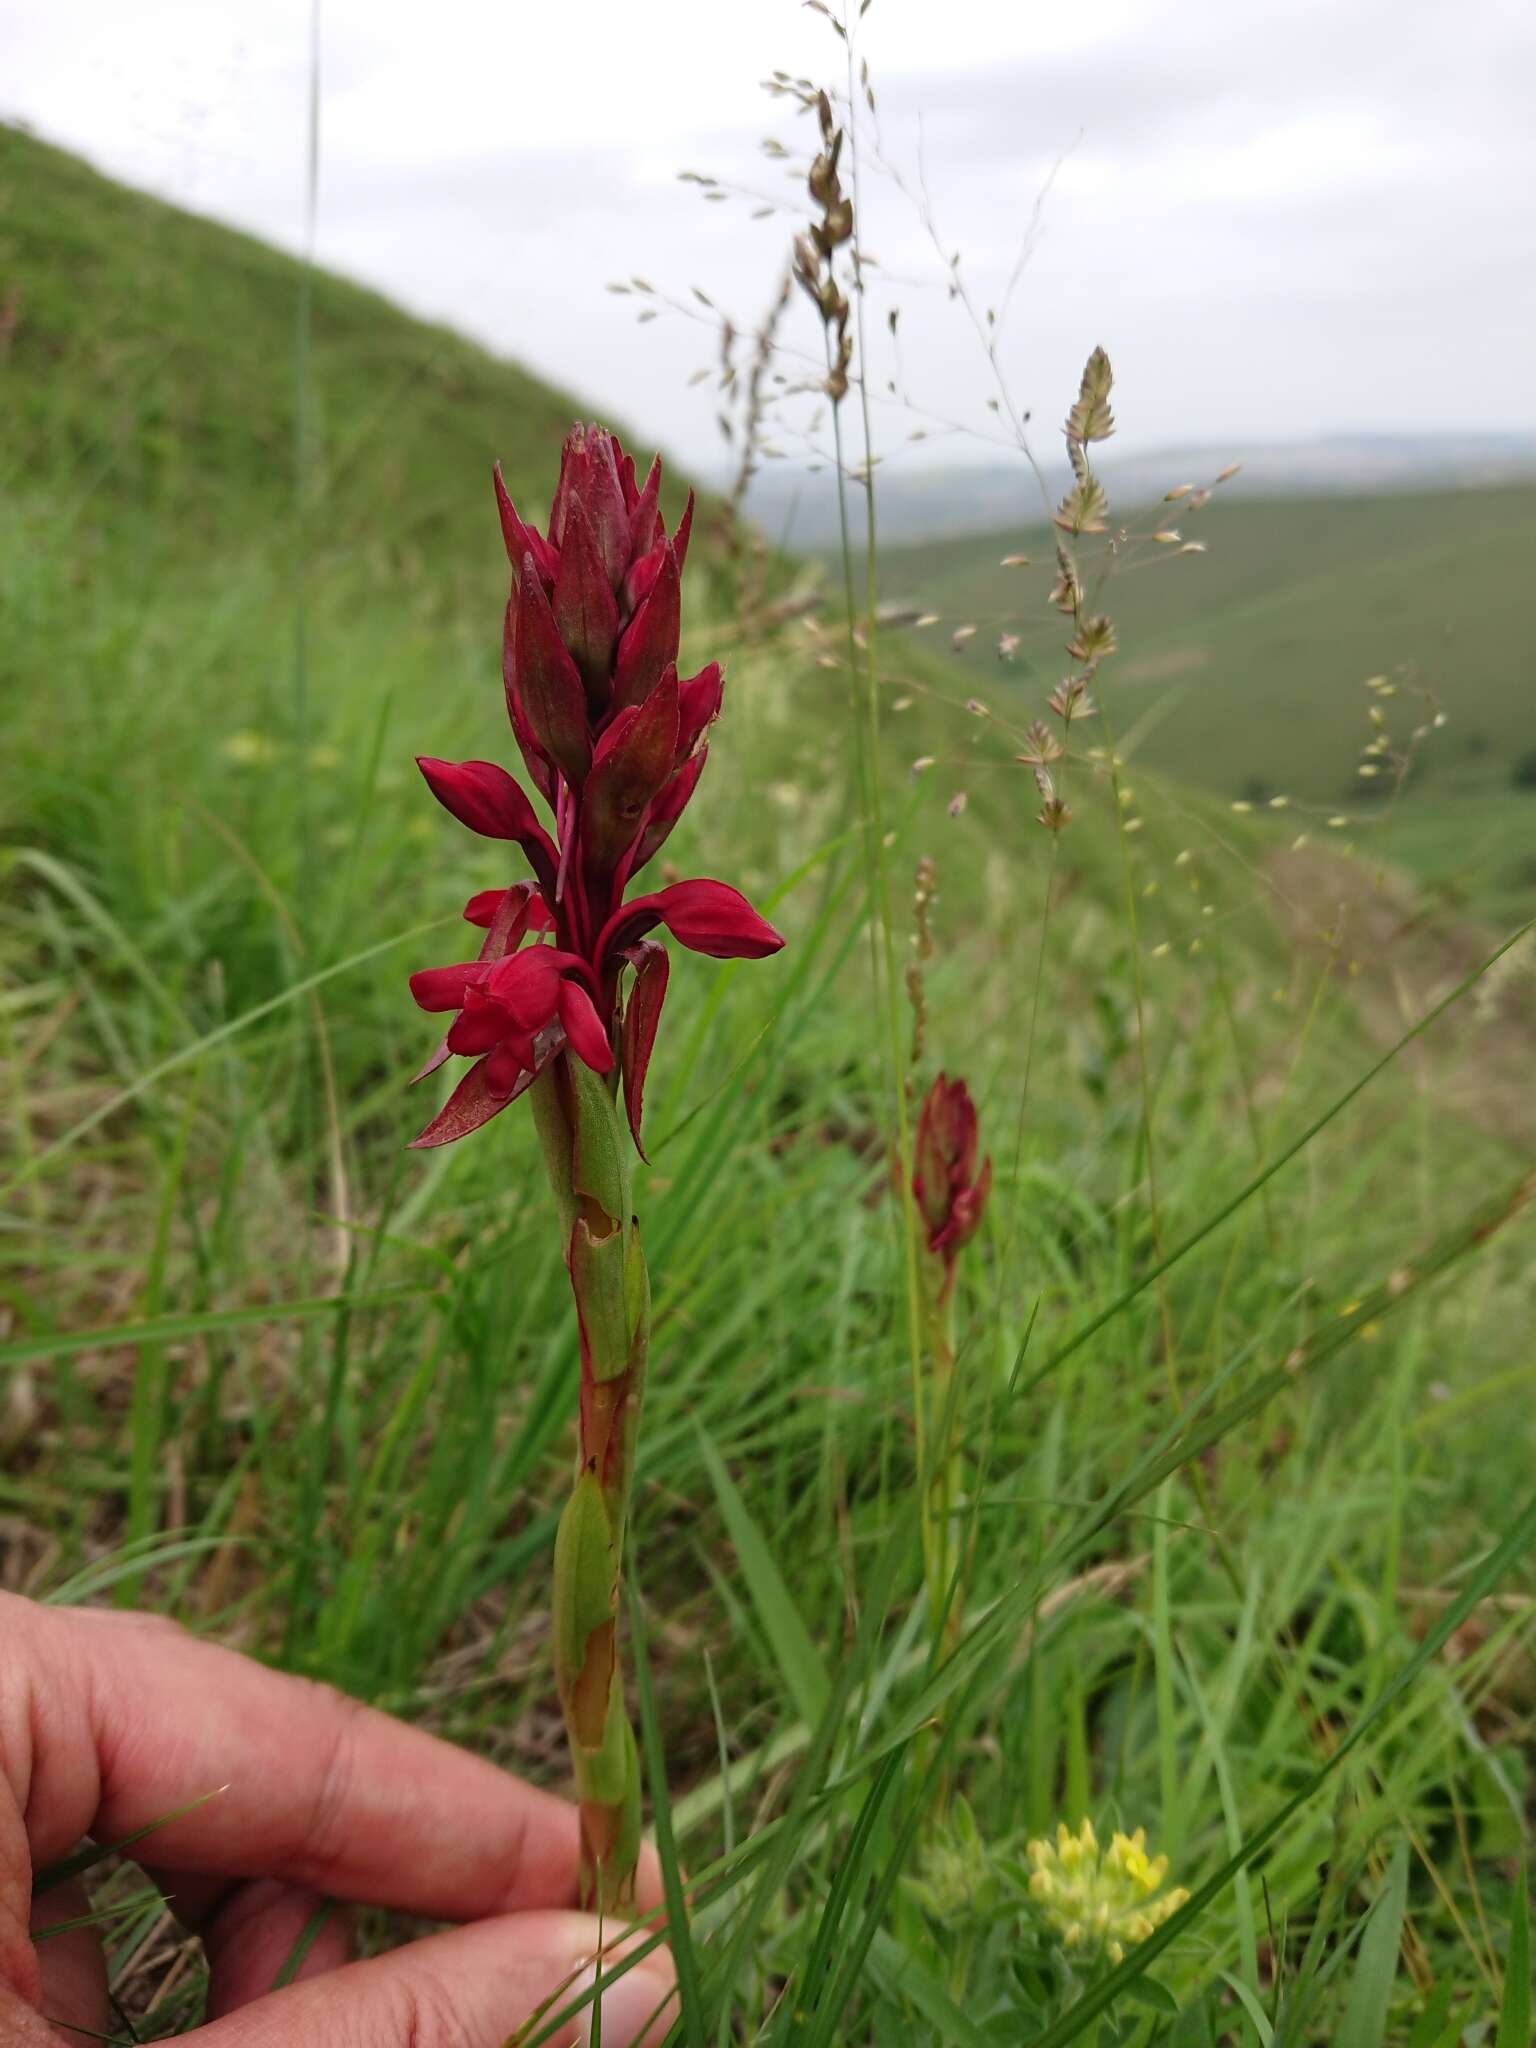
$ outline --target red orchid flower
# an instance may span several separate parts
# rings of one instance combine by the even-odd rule
[[[978,1174],[976,1167],[979,1139],[977,1112],[963,1079],[951,1081],[941,1072],[923,1101],[917,1124],[914,1154],[913,1193],[926,1228],[928,1249],[944,1262],[947,1286],[952,1283],[956,1254],[979,1228],[991,1184],[991,1156],[985,1159]]]
[[[693,512],[693,495],[671,537],[659,513],[660,458],[642,483],[615,436],[600,428],[577,426],[566,441],[546,538],[520,518],[496,470],[496,494],[512,575],[504,628],[503,672],[508,716],[530,780],[550,810],[551,832],[516,779],[494,763],[418,762],[437,800],[473,832],[519,844],[533,878],[475,896],[463,915],[487,934],[475,960],[412,975],[411,990],[423,1010],[457,1014],[423,1075],[458,1053],[476,1061],[414,1145],[435,1147],[476,1130],[528,1088],[547,1062],[566,1049],[600,1074],[620,1065],[629,1125],[639,1148],[643,1090],[669,974],[666,947],[648,935],[660,925],[685,947],[719,958],[765,957],[784,942],[735,889],[717,880],[690,880],[625,900],[629,884],[660,848],[695,791],[707,757],[706,732],[720,710],[723,678],[717,662],[679,681],[680,586]]]

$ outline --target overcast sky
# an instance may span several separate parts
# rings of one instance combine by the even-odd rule
[[[1087,8],[1024,0],[873,0],[860,34],[878,96],[881,148],[911,188],[925,175],[942,249],[960,254],[980,305],[999,302],[1033,220],[1037,224],[999,352],[1016,401],[1057,422],[1088,347],[1102,340],[1114,358],[1124,444],[1247,444],[1334,431],[1490,430],[1536,426],[1536,7],[1527,0],[1103,0]],[[517,357],[701,467],[720,463],[712,394],[687,379],[713,355],[710,330],[671,313],[637,327],[636,303],[603,287],[636,271],[683,300],[696,284],[744,323],[772,296],[800,191],[759,146],[769,133],[798,148],[809,130],[759,85],[774,66],[836,79],[842,55],[824,19],[788,0],[322,0],[318,256]],[[304,239],[310,5],[294,0],[0,0],[0,113],[21,117],[114,174],[293,247]],[[994,434],[991,375],[914,205],[871,164],[862,209],[879,276],[876,331],[900,304],[900,365],[883,345],[878,382],[898,373],[917,414],[883,402],[877,432],[895,454],[925,414]],[[752,188],[762,201],[705,202],[682,168]],[[808,307],[795,307],[790,347],[820,346]],[[953,456],[982,444],[942,439]]]

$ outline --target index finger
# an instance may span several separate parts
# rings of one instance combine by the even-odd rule
[[[145,1846],[157,1869],[283,1879],[334,1896],[457,1921],[576,1902],[579,1830],[574,1807],[451,1745],[318,1684],[279,1673],[142,1616],[39,1609],[6,1596],[0,1620],[28,1708],[30,1779],[23,1797],[35,1864],[55,1860],[87,1833],[104,1842],[119,1840],[200,1799],[196,1809],[155,1829]],[[643,1878],[641,1906],[657,1903],[660,1889],[652,1873]]]

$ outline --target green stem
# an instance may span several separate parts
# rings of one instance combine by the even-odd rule
[[[955,1272],[952,1264],[923,1245],[914,1248],[914,1264],[919,1270],[927,1385],[921,1397],[927,1401],[927,1459],[919,1468],[923,1562],[935,1651],[948,1658],[959,1647],[965,1579],[956,1513],[962,1482],[958,1421],[960,1383],[957,1376],[954,1323]],[[947,1763],[934,1780],[930,1825],[937,1834],[943,1831],[951,1790],[951,1769]]]
[[[943,1260],[925,1251],[922,1258],[926,1348],[929,1367],[930,1430],[928,1439],[929,1464],[925,1479],[929,1510],[923,1525],[930,1607],[936,1629],[942,1624],[945,1642],[952,1646],[958,1639],[964,1585],[955,1578],[961,1552],[957,1536],[957,1508],[962,1485],[958,1422],[960,1389],[956,1374],[954,1319],[954,1270]]]
[[[558,1208],[578,1322],[581,1368],[578,1450],[572,1492],[558,1527],[554,1566],[553,1619],[555,1674],[569,1737],[581,1818],[581,1895],[584,1906],[604,1912],[632,1908],[640,1835],[640,1777],[637,1749],[626,1709],[617,1635],[623,1552],[650,1330],[649,1281],[631,1203],[629,1140],[609,1086],[580,1060],[562,1053],[531,1089],[535,1118]]]
[[[867,755],[865,838],[876,930],[871,945],[875,1001],[886,1017],[888,1082],[894,1096],[899,1196],[902,1207],[906,1320],[913,1391],[914,1447],[919,1483],[919,1514],[925,1558],[932,1552],[933,1535],[928,1523],[930,1465],[925,1449],[921,1280],[919,1270],[918,1223],[913,1194],[913,1135],[903,1074],[901,1004],[883,801],[881,727],[877,654],[878,564],[873,435],[870,404],[860,189],[861,157],[854,43],[859,16],[845,1],[842,26],[847,55],[847,139],[853,222],[849,252],[852,260],[865,502],[865,590],[863,646],[867,724],[863,750]],[[858,667],[853,559],[847,507],[847,474],[839,400],[832,405],[850,684]],[[823,332],[830,350],[830,331]]]

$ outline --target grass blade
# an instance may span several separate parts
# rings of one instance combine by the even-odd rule
[[[803,1718],[814,1727],[821,1719],[832,1689],[825,1668],[768,1545],[710,1439],[700,1435],[700,1452],[713,1484],[752,1599],[790,1698]]]
[[[662,1873],[667,1916],[667,1936],[676,1967],[682,2026],[690,2048],[707,2048],[708,2039],[697,1959],[673,1827],[665,1759],[652,1682],[643,1606],[631,1561],[629,1601],[635,1688],[638,1702],[646,1777],[650,1788],[652,1820]]]
[[[985,2031],[956,2002],[948,1990],[909,1948],[904,1947],[883,1929],[875,1933],[867,1965],[869,1973],[887,1999],[908,2001],[934,2029],[946,2048],[997,2048],[996,2038]]]
[[[1386,2035],[1392,1990],[1396,1976],[1407,1897],[1408,1851],[1406,1843],[1400,1843],[1392,1858],[1383,1890],[1371,1908],[1369,1920],[1360,1942],[1358,1959],[1336,2048],[1382,2048]]]
[[[1451,2011],[1455,1988],[1450,1978],[1442,1980],[1417,2022],[1407,2044],[1407,2048],[1439,2048],[1447,2038],[1447,2025]]]
[[[261,1303],[191,1315],[161,1317],[84,1331],[39,1333],[0,1345],[0,1367],[29,1361],[71,1356],[105,1347],[132,1346],[178,1342],[209,1333],[322,1316],[354,1308],[379,1308],[422,1297],[432,1290],[417,1284],[384,1288],[373,1294],[339,1294],[286,1302]]]
[[[1224,1970],[1221,1974],[1223,1980],[1238,1999],[1254,2028],[1262,2048],[1271,2048],[1274,2038],[1272,2025],[1259,2000],[1256,1991],[1242,1978]]]
[[[220,1796],[228,1788],[220,1786],[146,1824],[114,1842],[102,1845],[90,1843],[67,1857],[37,1870],[33,1876],[32,1893],[34,1897],[63,1885],[163,1828],[198,1810]]]
[[[1522,1856],[1515,1880],[1509,1946],[1505,1969],[1503,1995],[1495,2048],[1527,2048],[1532,2039],[1532,1983],[1530,1929],[1529,1867],[1526,1858]]]

